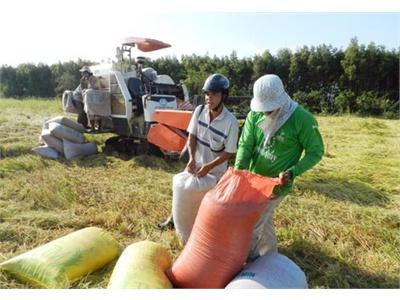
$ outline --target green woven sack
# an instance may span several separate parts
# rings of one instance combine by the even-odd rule
[[[40,288],[69,288],[71,282],[100,268],[117,257],[121,252],[120,246],[110,234],[100,228],[90,227],[69,234],[10,259],[0,264],[0,269],[6,271],[22,281],[33,285]]]
[[[173,287],[166,275],[165,271],[172,266],[172,259],[169,251],[159,244],[151,241],[142,241],[129,245],[123,252],[117,262],[110,279],[108,289],[147,288],[157,289],[162,288],[171,288]]]

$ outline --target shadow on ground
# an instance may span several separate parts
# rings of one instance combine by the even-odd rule
[[[344,261],[340,260],[325,253],[315,245],[303,240],[295,240],[292,244],[287,247],[280,247],[279,252],[287,256],[298,264],[305,273],[307,277],[310,288],[400,288],[400,282],[398,278],[392,277],[385,274],[372,274],[360,269],[356,266]]]
[[[108,162],[107,157],[104,153],[97,153],[99,154],[90,155],[90,156],[74,158],[75,159],[70,160],[62,159],[64,160],[60,160],[67,165],[72,165],[74,164],[80,166],[78,167],[91,168],[102,167],[107,166]]]
[[[179,159],[164,158],[151,155],[139,155],[141,156],[136,156],[132,158],[132,160],[133,164],[138,166],[152,169],[157,170],[161,169],[162,170],[171,173],[178,173],[183,171],[186,165],[185,163],[178,160]]]
[[[298,182],[297,183],[296,189],[302,191],[310,190],[339,201],[349,201],[359,205],[368,206],[383,206],[389,203],[390,201],[389,197],[379,190],[365,183],[358,180],[350,180],[347,178],[338,178],[330,176],[325,176],[321,178]]]
[[[18,146],[7,148],[1,147],[0,145],[0,159],[9,158],[17,158],[17,157],[29,154],[33,154],[32,149],[34,147],[30,146]]]

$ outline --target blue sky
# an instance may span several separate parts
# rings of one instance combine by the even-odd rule
[[[223,55],[229,54],[232,50],[236,50],[240,56],[248,56],[268,49],[274,53],[281,48],[295,49],[304,45],[310,46],[324,44],[329,44],[338,48],[345,48],[352,37],[357,37],[360,43],[366,44],[373,42],[379,45],[383,45],[389,49],[400,47],[400,14],[396,13],[271,13],[226,13],[216,12],[214,13],[193,13],[189,15],[182,13],[175,13],[172,18],[177,21],[171,24],[171,30],[175,29],[183,36],[187,36],[190,41],[188,48],[201,54],[207,51],[211,54]]]
[[[3,0],[1,4],[0,29],[0,64],[16,65],[27,62],[52,64],[61,61],[75,60],[79,58],[97,61],[115,60],[115,49],[125,37],[132,36],[155,38],[171,44],[171,48],[144,54],[148,57],[173,56],[179,57],[184,54],[213,55],[221,56],[228,55],[235,49],[239,57],[246,57],[261,53],[267,49],[274,55],[279,48],[288,48],[295,50],[303,45],[314,46],[329,44],[337,48],[345,48],[352,37],[357,37],[360,43],[365,44],[372,42],[390,49],[400,47],[400,5],[392,7],[386,5],[389,0],[376,0],[380,6],[371,5],[373,0],[348,0],[344,3],[358,3],[358,6],[333,6],[333,11],[362,11],[368,12],[336,13],[324,9],[323,5],[343,2],[344,0],[314,2],[310,0],[296,1],[288,6],[276,6],[278,2],[251,0],[241,1],[241,5],[224,6],[222,1],[205,0],[194,2],[179,0],[130,1],[126,0],[98,1],[59,0],[53,1]],[[285,3],[293,0],[282,0],[278,3]],[[384,11],[397,11],[394,13],[384,13]],[[192,8],[185,3],[195,4]],[[362,4],[370,1],[370,6]],[[144,55],[138,51],[135,55]],[[291,11],[281,13],[275,11]],[[314,11],[309,13],[301,11]]]

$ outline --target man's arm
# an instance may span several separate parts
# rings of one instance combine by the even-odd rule
[[[310,114],[304,118],[298,121],[297,127],[299,128],[298,137],[300,142],[304,149],[304,155],[299,162],[298,162],[286,171],[291,171],[293,178],[301,174],[310,169],[314,166],[322,159],[324,152],[324,147],[323,140],[318,128],[318,124],[314,117]]]
[[[195,155],[197,143],[196,139],[197,139],[195,135],[189,133],[188,144],[189,160],[185,170],[190,173],[195,174],[196,172],[195,167]]]
[[[185,170],[186,171],[193,174],[196,172],[195,153],[196,153],[197,141],[197,122],[203,106],[198,106],[195,110],[192,116],[188,126],[187,131],[189,134],[187,144],[189,155],[189,160]]]
[[[239,130],[238,124],[236,118],[232,118],[232,122],[231,122],[228,135],[224,142],[225,151],[224,151],[216,158],[212,161],[202,166],[197,173],[197,176],[201,177],[205,176],[208,172],[217,166],[225,162],[235,155],[237,151],[237,145]]]
[[[198,177],[202,177],[206,175],[209,171],[218,165],[221,164],[231,158],[235,153],[229,153],[224,151],[222,154],[212,161],[206,164],[202,165],[197,174]]]

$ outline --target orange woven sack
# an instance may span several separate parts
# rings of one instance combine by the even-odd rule
[[[255,225],[267,205],[273,189],[278,183],[277,179],[268,178],[245,171],[230,168],[215,187],[207,193],[203,199],[187,244],[171,269],[167,270],[167,275],[175,287],[188,288],[224,288],[241,269],[250,251],[252,234]]]

